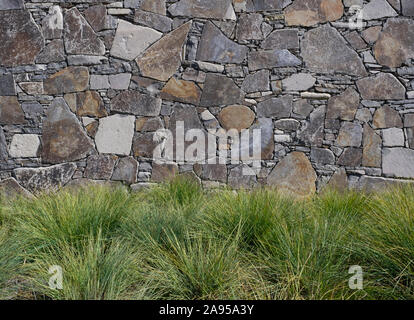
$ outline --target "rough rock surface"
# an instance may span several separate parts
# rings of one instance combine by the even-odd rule
[[[201,95],[201,90],[194,82],[182,80],[178,80],[172,77],[163,88],[161,92],[161,99],[176,101],[189,104],[198,105],[200,101]]]
[[[4,196],[4,197],[8,198],[12,198],[16,196],[23,196],[29,198],[33,198],[33,195],[28,191],[21,186],[19,184],[14,178],[7,178],[7,179],[0,181],[0,198]]]
[[[232,79],[222,75],[214,74],[208,74],[205,81],[201,98],[200,104],[201,106],[224,105],[239,104],[243,103],[244,98],[244,94],[242,90],[236,85]]]
[[[83,91],[88,87],[89,81],[89,70],[85,67],[68,67],[54,74],[44,81],[44,89],[45,93],[50,95]]]
[[[360,98],[358,92],[352,88],[349,88],[341,94],[337,96],[330,98],[328,102],[327,109],[326,117],[329,119],[339,119],[343,120],[350,121],[354,120],[360,101]]]
[[[382,159],[382,140],[379,134],[376,133],[369,125],[370,124],[365,124],[363,130],[363,152],[362,165],[368,167],[381,167]]]
[[[383,173],[388,176],[392,177],[403,178],[414,178],[414,150],[405,148],[385,148],[383,151],[383,161],[382,165]]]
[[[12,96],[0,96],[0,124],[25,124],[26,122],[25,118],[24,113],[16,97]]]
[[[248,129],[254,122],[255,116],[254,112],[249,108],[245,106],[239,105],[234,105],[226,107],[219,112],[218,118],[221,124],[226,130],[235,129],[240,131],[244,129]]]
[[[389,73],[380,73],[374,76],[358,80],[357,85],[363,99],[370,100],[391,100],[404,99],[406,90],[405,88],[398,80],[395,76]]]
[[[122,113],[138,115],[139,116],[155,116],[159,115],[161,108],[161,99],[152,96],[148,94],[142,94],[136,91],[124,91],[111,100],[111,111]]]
[[[96,180],[107,180],[111,178],[117,158],[116,156],[110,155],[93,155],[87,158],[87,165],[85,169],[85,177],[89,179]]]
[[[197,0],[181,0],[169,7],[169,11],[172,16],[181,16],[203,18],[212,18],[220,20],[225,19],[235,20],[236,18],[232,5],[232,0],[211,0],[207,1]]]
[[[132,157],[125,157],[120,159],[116,165],[112,176],[112,180],[117,181],[124,181],[128,184],[132,184],[136,182],[137,180],[137,176],[139,165],[139,163]]]

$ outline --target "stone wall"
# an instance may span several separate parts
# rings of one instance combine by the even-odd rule
[[[414,0],[132,0],[116,1],[94,0],[0,0],[0,185],[3,189],[35,192],[70,185],[107,181],[126,184],[138,189],[181,173],[200,181],[208,188],[228,184],[234,188],[270,185],[305,196],[328,184],[373,189],[400,181],[409,182],[414,176]],[[175,131],[178,121],[184,121],[185,130],[198,129],[218,140],[229,129],[261,129],[260,169],[254,168],[247,174],[251,161],[216,163],[181,161],[175,156],[166,163],[154,162],[153,150],[162,140],[157,130],[164,128]],[[233,147],[230,141],[215,145],[217,154]],[[351,22],[359,23],[356,30]]]

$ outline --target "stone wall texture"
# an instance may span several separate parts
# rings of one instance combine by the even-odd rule
[[[91,183],[127,184],[136,190],[178,175],[186,175],[211,188],[227,185],[236,189],[267,185],[305,196],[328,185],[373,190],[399,182],[408,183],[414,178],[414,0],[127,0],[121,1],[87,0],[0,0],[0,190],[26,194]],[[251,163],[242,159],[239,163],[202,163],[181,161],[176,153],[167,163],[155,163],[152,153],[162,139],[156,131],[163,128],[176,132],[178,121],[184,121],[185,129],[199,129],[218,140],[225,130],[261,129],[261,168],[249,171]],[[216,144],[216,153],[233,148],[230,142]],[[350,22],[359,20],[360,26],[352,29]],[[355,10],[356,5],[363,9],[358,16]]]

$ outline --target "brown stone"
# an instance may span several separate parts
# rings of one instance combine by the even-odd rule
[[[56,98],[49,107],[47,111],[46,118],[43,123],[42,144],[43,142],[42,159],[43,163],[58,163],[66,161],[73,161],[81,159],[94,152],[94,147],[92,142],[88,139],[75,115],[70,110],[63,98]]]
[[[98,92],[92,91],[87,91],[85,92],[77,93],[76,95],[77,115],[81,117],[87,116],[96,117],[100,118],[108,115],[105,109],[104,104]]]
[[[364,124],[363,141],[363,148],[362,165],[368,167],[381,167],[381,163],[382,151],[381,152],[382,144],[382,140],[380,136],[368,125],[370,124]]]
[[[335,21],[341,18],[344,12],[344,7],[341,0],[295,0],[292,5],[286,8],[285,13],[285,20],[287,25],[292,26],[292,25],[305,26],[307,27],[315,25],[319,23],[324,23],[330,21]]]
[[[0,96],[0,124],[25,124],[26,122],[25,118],[24,113],[17,99],[17,97],[13,96]]]
[[[95,120],[95,121],[92,122],[85,126],[85,128],[87,132],[90,137],[95,138],[99,125],[99,122]]]
[[[63,40],[57,39],[52,41],[42,50],[42,52],[37,56],[36,61],[36,63],[42,63],[47,64],[49,63],[65,61],[65,54]]]
[[[31,193],[21,186],[19,184],[14,178],[7,178],[7,179],[0,181],[0,200],[2,197],[9,198],[13,198],[17,196],[21,196],[29,198],[33,198],[33,196]]]
[[[255,115],[253,111],[249,108],[245,106],[241,105],[234,105],[223,108],[218,116],[220,123],[225,130],[235,129],[239,131],[249,128],[253,123],[255,119]]]
[[[175,101],[197,105],[199,104],[201,95],[201,91],[199,87],[195,83],[190,81],[180,80],[173,78],[171,78],[164,87],[161,92],[161,97],[162,99]]]
[[[354,120],[359,104],[360,100],[359,94],[352,88],[349,88],[341,94],[333,97],[328,100],[327,112],[326,117],[329,119],[338,119],[350,121]]]
[[[156,131],[163,128],[163,124],[160,118],[158,117],[141,117],[136,120],[135,128],[137,130],[135,131],[146,132]]]
[[[40,30],[32,18],[28,10],[12,10],[10,11],[0,11],[0,41],[1,45],[0,56],[0,66],[11,67],[22,65],[33,64],[36,57],[43,48],[44,46],[44,40]]]
[[[138,157],[153,158],[155,148],[158,146],[159,142],[155,141],[154,140],[154,134],[156,133],[145,133],[141,134],[137,133],[134,137],[133,144],[133,152],[135,157]]]
[[[338,191],[343,192],[347,190],[348,188],[348,180],[347,176],[346,171],[344,168],[340,168],[335,171],[335,172],[329,181],[327,185],[327,187]]]
[[[367,29],[362,32],[362,36],[367,43],[371,44],[375,43],[378,39],[382,29],[382,26],[374,26]]]
[[[315,183],[317,178],[316,174],[309,160],[303,152],[291,152],[277,164],[267,178],[267,184],[274,187],[280,192],[303,197],[308,197],[315,193],[316,189]]]
[[[154,182],[164,182],[170,180],[175,177],[178,173],[178,168],[177,164],[173,163],[164,163],[160,164],[155,162],[153,162],[152,169],[151,181]]]
[[[112,180],[117,181],[123,181],[127,183],[128,184],[132,184],[136,182],[137,180],[137,176],[139,164],[138,163],[133,157],[120,158],[115,168],[112,176]]]
[[[310,119],[303,128],[299,131],[297,136],[299,140],[308,146],[322,146],[323,142],[324,134],[324,128],[325,112],[326,106],[320,106],[314,110],[310,115]]]
[[[116,161],[117,157],[113,155],[93,155],[87,158],[87,165],[85,169],[85,177],[89,179],[98,180],[108,180],[111,178]]]
[[[138,65],[143,76],[148,77],[162,81],[167,81],[177,70],[181,64],[182,56],[182,49],[192,24],[192,22],[190,21],[167,34],[146,50],[142,56],[136,59]]]
[[[123,113],[132,114],[140,116],[156,116],[160,114],[162,100],[152,96],[148,94],[143,94],[137,91],[124,91],[119,94],[111,100],[111,111]]]
[[[216,163],[212,164],[205,164],[203,165],[195,164],[195,169],[196,171],[200,171],[200,177],[204,180],[217,181],[225,183],[227,182],[227,166],[224,164],[220,164],[218,159],[216,159]],[[200,167],[201,168],[197,168],[199,165]]]
[[[257,13],[253,13],[251,14],[244,14],[240,15],[239,20],[237,24],[236,34],[236,38],[240,41],[247,40],[259,40],[263,38],[263,33],[262,35],[261,27],[263,20],[262,14]]]
[[[76,92],[83,91],[87,89],[89,81],[89,73],[88,68],[84,67],[68,67],[54,74],[44,81],[44,92],[51,95],[58,94]]]
[[[337,162],[338,165],[354,167],[358,167],[361,166],[362,160],[362,150],[358,148],[354,148],[353,147],[349,148],[346,148],[343,152],[341,156],[339,158]]]
[[[377,129],[390,128],[394,127],[401,128],[403,127],[402,119],[397,111],[393,109],[388,106],[384,106],[376,110],[374,114],[373,121],[373,127]]]
[[[207,107],[220,105],[224,105],[239,104],[244,102],[244,94],[231,78],[229,78],[223,75],[208,73],[204,85],[200,105]]]
[[[104,5],[99,4],[88,8],[88,9],[84,11],[84,15],[86,19],[94,30],[96,32],[98,32],[105,29],[107,20],[106,22],[107,17],[106,8]]]
[[[247,166],[246,164],[242,164],[233,168],[229,171],[228,182],[228,184],[231,188],[236,189],[253,189],[257,184],[257,180],[256,175],[251,172],[252,169]],[[251,174],[246,174],[249,173]]]
[[[377,75],[358,80],[356,83],[359,90],[363,99],[368,100],[394,100],[405,99],[406,89],[398,79],[393,75],[389,73],[379,73]]]

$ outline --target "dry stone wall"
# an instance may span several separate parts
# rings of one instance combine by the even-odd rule
[[[7,193],[32,193],[88,183],[124,183],[136,190],[180,174],[196,179],[206,187],[217,187],[227,184],[234,188],[251,188],[267,184],[300,195],[308,195],[326,186],[376,189],[398,182],[409,183],[414,175],[414,0],[126,0],[122,1],[88,0],[0,0],[0,189]],[[184,121],[185,130],[197,129],[216,142],[213,157],[234,148],[234,140],[219,140],[229,130],[260,130],[259,152],[252,156],[260,160],[260,168],[254,167],[249,159],[233,162],[184,161],[177,152],[165,164],[154,160],[154,150],[167,140],[158,131],[170,128],[174,144],[190,145],[189,141],[179,142],[179,122]],[[248,139],[248,152],[257,142]]]

